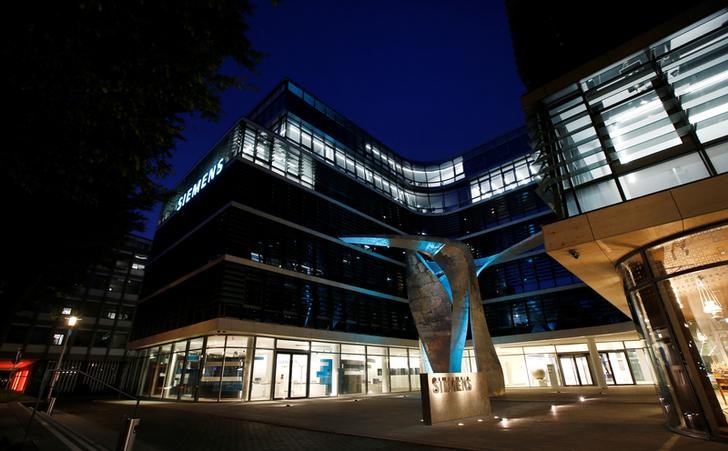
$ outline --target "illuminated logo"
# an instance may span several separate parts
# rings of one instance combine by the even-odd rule
[[[176,205],[176,210],[178,211],[196,195],[203,189],[218,175],[222,172],[225,159],[223,157],[207,171],[183,194],[178,199]]]
[[[450,376],[444,377],[433,377],[431,381],[432,385],[432,392],[436,394],[439,393],[445,393],[463,391],[471,391],[473,386],[470,377]]]

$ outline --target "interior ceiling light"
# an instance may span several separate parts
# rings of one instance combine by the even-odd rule
[[[696,283],[704,313],[708,314],[715,318],[722,310],[722,306],[718,300],[714,292],[704,281],[702,277],[698,276]]]

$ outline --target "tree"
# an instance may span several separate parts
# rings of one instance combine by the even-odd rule
[[[163,195],[163,188],[155,181],[169,172],[168,157],[183,128],[183,115],[191,113],[210,118],[218,117],[220,93],[231,86],[244,84],[243,77],[220,73],[224,61],[234,60],[241,69],[253,70],[260,57],[245,35],[251,8],[247,0],[92,0],[73,2],[20,2],[3,15],[2,44],[5,144],[0,156],[0,187],[4,212],[3,254],[0,278],[0,295],[5,313],[18,302],[40,296],[47,290],[67,287],[78,281],[91,263],[122,243],[126,234],[143,229],[142,211],[150,209]]]

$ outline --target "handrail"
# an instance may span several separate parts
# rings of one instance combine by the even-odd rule
[[[46,370],[44,373],[36,402],[28,422],[25,429],[24,439],[27,439],[31,425],[35,416],[46,385],[48,375],[56,372],[61,373],[67,372],[68,373],[79,373],[123,395],[128,398],[136,400],[133,414],[133,418],[137,418],[137,414],[141,398],[138,396],[132,395],[120,389],[109,384],[104,381],[81,370],[76,369],[66,370],[57,369],[55,370]]]
[[[137,412],[140,402],[140,397],[138,396],[132,395],[124,391],[105,382],[104,381],[81,370],[75,369],[70,370],[65,370],[65,372],[75,373],[79,373],[98,382],[104,386],[113,390],[127,397],[136,401],[134,412],[133,416],[136,417]],[[58,371],[64,372],[64,370],[60,370]]]

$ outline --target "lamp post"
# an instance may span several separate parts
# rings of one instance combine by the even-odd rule
[[[63,359],[67,349],[69,339],[70,339],[73,327],[76,325],[79,319],[75,316],[68,316],[66,320],[68,328],[64,338],[63,346],[55,369],[52,376],[49,391],[47,396],[48,404],[47,414],[51,416],[55,401],[55,397],[52,396],[56,384],[59,378]]]

